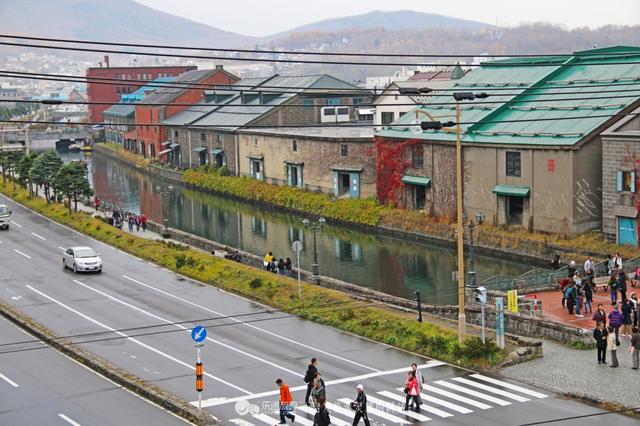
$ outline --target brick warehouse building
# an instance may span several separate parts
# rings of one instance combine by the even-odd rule
[[[617,114],[629,113],[640,104],[640,96],[627,95],[640,72],[640,47],[617,46],[579,52],[561,57],[539,57],[510,59],[483,63],[480,68],[468,74],[454,84],[453,91],[490,93],[489,102],[462,102],[461,109],[463,164],[463,210],[470,219],[483,210],[490,224],[519,226],[529,230],[571,235],[600,228],[602,221],[602,172],[603,132],[621,118]],[[430,100],[376,135],[377,161],[377,190],[379,200],[423,211],[428,215],[456,218],[455,132],[449,129],[423,131],[412,125],[415,121],[432,121],[444,116],[447,121],[456,113],[453,105],[438,105]]]
[[[157,105],[136,105],[135,119],[137,123],[142,123],[146,125],[137,127],[137,151],[151,158],[166,158],[170,150],[166,127],[159,125],[162,121],[182,111],[189,107],[182,105],[167,105],[172,103],[181,104],[190,104],[197,103],[203,100],[205,91],[202,86],[194,88],[183,88],[173,87],[159,88],[146,98],[143,102]],[[218,66],[214,69],[189,71],[177,77],[173,83],[179,85],[191,84],[208,85],[229,85],[238,81],[239,77],[224,70],[222,66]]]
[[[108,102],[112,104],[117,104],[120,100],[120,95],[132,93],[152,80],[163,77],[173,77],[198,68],[194,66],[170,66],[136,67],[109,67],[109,61],[108,56],[105,56],[105,67],[93,67],[86,70],[88,102]],[[104,105],[89,105],[89,122],[102,123],[104,120],[103,111],[111,106],[106,104]],[[121,82],[107,81],[108,84],[100,84],[100,81],[91,81],[92,78],[127,80],[133,80],[130,82]]]

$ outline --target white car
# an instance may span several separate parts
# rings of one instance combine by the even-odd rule
[[[12,213],[10,209],[5,205],[0,205],[0,228],[9,229],[10,225],[11,215]]]
[[[63,268],[70,268],[75,272],[87,272],[91,271],[99,273],[102,272],[103,264],[101,257],[95,250],[89,247],[70,247],[63,253]]]

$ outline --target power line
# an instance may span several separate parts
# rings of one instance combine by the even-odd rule
[[[133,47],[164,49],[211,51],[216,52],[272,54],[274,53],[292,55],[319,56],[375,57],[388,57],[411,58],[421,57],[430,58],[474,58],[478,57],[487,58],[501,58],[562,57],[569,57],[574,56],[573,53],[547,54],[438,54],[428,53],[410,54],[388,53],[361,53],[339,52],[312,52],[289,50],[279,50],[237,49],[195,46],[187,46],[110,42],[74,39],[52,38],[4,34],[0,34],[0,38],[6,38],[63,43]],[[615,52],[607,55],[624,57],[629,53],[619,52]],[[592,53],[586,52],[581,54],[582,56],[601,55],[600,53]]]
[[[468,126],[476,124],[488,124],[546,122],[599,118],[609,118],[633,116],[640,116],[640,112],[633,112],[631,113],[622,113],[585,116],[558,117],[527,119],[501,120],[497,120],[473,122],[461,122],[460,125]],[[39,124],[62,125],[95,125],[109,127],[122,125],[120,124],[111,124],[100,122],[87,122],[75,123],[56,121],[14,120],[0,120],[1,123]],[[265,125],[261,126],[251,125],[243,127],[243,129],[280,129],[319,128],[336,127],[332,122],[328,124],[298,125]],[[341,124],[337,127],[345,128],[359,128],[380,127],[391,128],[396,127],[403,128],[420,126],[420,123],[397,124],[390,124],[380,125],[372,124],[356,123],[354,124]],[[147,126],[154,127],[182,127],[179,125],[156,123],[128,123],[125,125],[140,127]],[[189,124],[188,127],[193,128],[225,128],[236,129],[242,126],[234,125],[205,125]]]
[[[127,86],[149,86],[155,89],[171,88],[184,89],[220,90],[226,92],[250,92],[279,93],[299,93],[304,89],[292,86],[279,86],[264,84],[249,85],[235,84],[206,83],[188,82],[164,82],[151,80],[111,78],[105,77],[91,77],[75,75],[66,75],[6,70],[0,70],[0,75],[5,77],[29,80],[44,80],[70,82],[75,82],[85,84]],[[557,93],[542,92],[536,93],[538,91],[556,90],[563,91],[567,89],[630,86],[640,85],[640,76],[625,82],[612,82],[621,78],[612,78],[610,83],[601,83],[585,85],[573,84],[551,87],[529,87],[519,86],[522,90],[526,89],[531,95],[540,94],[564,94],[615,93],[629,91],[635,91],[640,89],[618,89],[607,91],[584,91]],[[406,89],[384,89],[384,93],[402,96],[411,96],[448,97],[452,95],[438,92],[450,92],[476,90],[485,92],[500,91],[512,91],[519,88],[514,85],[507,87],[466,86],[438,89],[433,92],[426,92],[421,95],[400,93]],[[361,96],[373,93],[367,89],[345,88],[333,88],[318,95],[323,96],[328,95]],[[495,96],[516,96],[522,93],[500,93]],[[313,97],[313,94],[301,94],[305,96]],[[423,83],[428,87],[429,81]]]
[[[545,424],[577,419],[586,418],[605,415],[609,414],[629,412],[630,411],[640,411],[640,406],[635,408],[628,408],[610,411],[607,411],[596,413],[567,417],[554,419],[522,424],[517,426],[532,426]]]
[[[106,53],[143,56],[162,57],[169,57],[187,59],[196,59],[249,62],[283,63],[298,64],[338,65],[355,66],[382,66],[386,67],[393,66],[408,66],[453,67],[459,65],[456,63],[411,63],[397,62],[393,63],[385,62],[359,62],[324,60],[280,59],[272,58],[243,58],[218,56],[191,55],[160,52],[150,52],[87,48],[56,46],[37,45],[24,43],[6,42],[0,41],[0,45],[31,48],[99,53],[103,54]],[[564,67],[569,67],[579,65],[607,66],[616,65],[625,65],[640,64],[640,61],[604,62],[593,62],[589,63],[583,62],[578,63],[572,62],[568,63],[559,61],[535,62],[496,62],[488,64],[464,64],[468,67],[492,66],[493,67],[512,67],[516,66],[531,67],[545,67],[549,66]],[[628,55],[632,57],[638,57],[640,60],[640,55]]]

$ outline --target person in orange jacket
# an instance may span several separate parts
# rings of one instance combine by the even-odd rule
[[[282,379],[277,379],[276,382],[280,390],[279,409],[280,407],[280,424],[286,424],[285,418],[289,418],[293,424],[295,420],[295,415],[291,414],[294,409],[293,398],[288,385],[284,383]]]

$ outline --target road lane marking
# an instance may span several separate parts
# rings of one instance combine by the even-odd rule
[[[23,226],[11,220],[10,223],[12,223],[14,225],[20,227],[18,228],[23,228],[21,227]]]
[[[67,251],[66,250],[64,247],[58,246],[59,249],[63,251]]]
[[[524,402],[529,401],[529,399],[498,389],[464,378],[460,377],[456,377],[452,380],[471,386],[499,395],[515,400],[519,402]]]
[[[443,418],[453,417],[453,415],[447,412],[441,410],[437,408],[423,403],[420,407],[422,411],[423,410],[436,415]],[[392,392],[386,391],[379,392],[379,394],[399,402],[403,404],[406,403],[406,395],[402,395],[396,394]]]
[[[31,234],[40,239],[44,241],[46,241],[46,238],[43,237],[33,232],[31,232]]]
[[[180,324],[175,324],[175,322],[159,316],[115,297],[107,293],[94,288],[86,284],[74,279],[73,282],[82,286],[103,296],[108,298],[113,301],[121,304],[134,310],[163,322],[167,323],[187,332],[190,332],[190,329]],[[303,378],[304,375],[264,359],[260,357],[244,351],[222,342],[209,337],[205,339],[214,343],[258,361],[289,373],[295,376]]]
[[[495,397],[488,395],[454,384],[447,382],[443,380],[435,381],[435,384],[463,393],[494,403],[498,405],[503,406],[511,405],[511,402],[505,401]]]
[[[191,370],[195,370],[195,366],[189,364],[174,357],[123,333],[92,318],[40,291],[30,285],[26,285],[27,288],[34,292],[85,319],[99,326],[115,333],[149,350]],[[204,375],[250,396],[251,392],[217,377],[205,372]]]
[[[456,401],[457,402],[464,403],[484,410],[492,408],[491,406],[465,397],[460,395],[456,394],[437,388],[436,388],[429,384],[430,385],[423,384],[422,387],[426,393],[435,393],[447,397]]]
[[[382,418],[390,421],[395,424],[412,424],[408,421],[403,419],[385,412],[380,410],[367,406],[367,414]],[[348,398],[342,398],[338,400],[338,401],[348,406],[352,401]]]
[[[67,416],[61,413],[59,413],[58,416],[70,424],[74,426],[82,426]]]
[[[19,385],[17,383],[10,379],[6,376],[1,373],[0,374],[0,378],[7,382],[10,385],[15,388],[19,387]]]
[[[320,353],[358,366],[372,371],[379,372],[380,370],[362,364],[357,362],[323,350],[302,343],[277,334],[251,324],[245,323],[235,318],[228,318],[231,320],[258,331],[305,348],[313,351],[316,353]],[[165,291],[144,283],[128,276],[122,274],[122,277],[130,281],[170,297],[206,311],[221,316],[229,316],[227,315],[195,303]]]
[[[368,411],[372,406],[379,408],[383,408],[387,410],[393,411],[398,413],[415,419],[419,421],[430,421],[430,418],[421,414],[410,411],[404,411],[402,405],[388,402],[377,398],[367,394],[367,400],[368,404],[373,403],[372,405],[368,405]]]
[[[528,389],[518,386],[514,385],[510,383],[498,380],[485,376],[478,374],[473,374],[470,376],[496,385],[523,393],[540,399],[548,397],[548,395],[544,394]]]
[[[23,256],[28,259],[32,259],[30,258],[32,257],[16,249],[13,249],[13,251]]]
[[[314,408],[309,407],[305,405],[297,405],[295,409],[306,413],[311,415],[313,418],[317,412],[318,411]],[[346,422],[338,418],[335,415],[331,414],[331,423],[332,425],[341,426],[351,426],[352,423],[348,422]],[[298,419],[297,415],[295,419]]]
[[[344,378],[325,381],[325,387],[352,382],[359,382],[368,379],[382,376],[398,374],[399,373],[406,373],[408,367],[403,367],[392,370],[382,371]],[[245,396],[235,397],[226,399],[221,397],[207,399],[202,401],[202,407],[216,406],[230,403],[234,403],[243,400],[247,400],[269,396],[279,395],[279,390],[275,390],[273,391],[268,391]],[[430,361],[425,364],[420,365],[416,368],[420,370],[442,366],[447,364],[440,361]],[[307,384],[291,388],[289,389],[293,392],[307,389]],[[196,406],[198,405],[198,400],[190,403]]]

